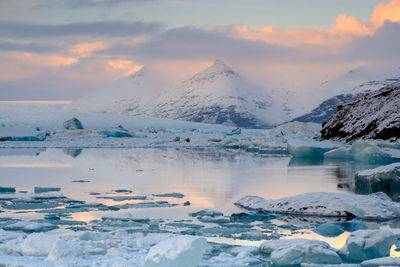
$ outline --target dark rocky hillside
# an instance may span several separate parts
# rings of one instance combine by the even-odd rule
[[[323,128],[321,132],[321,138],[339,141],[351,142],[358,139],[372,139],[395,140],[400,139],[400,83],[396,83],[376,91],[364,94],[347,104],[338,106],[338,110],[322,124]]]

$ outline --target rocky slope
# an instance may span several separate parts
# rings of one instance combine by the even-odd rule
[[[323,123],[323,128],[321,132],[321,138],[333,140],[350,142],[357,139],[374,139],[395,140],[400,138],[400,83],[398,82],[376,91],[362,95],[350,103],[338,107],[337,112]]]

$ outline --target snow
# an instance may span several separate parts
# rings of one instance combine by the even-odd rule
[[[391,246],[397,241],[397,237],[391,232],[387,230],[357,230],[359,231],[352,232],[348,238],[344,247],[340,249],[339,253],[341,257],[351,262],[359,262],[370,259],[389,256]]]
[[[383,88],[377,91],[369,93],[357,98],[350,103],[344,105],[332,116],[325,121],[321,133],[322,139],[339,140],[350,142],[359,139],[374,139],[395,140],[399,138],[400,121],[399,123],[400,114],[398,111],[400,108],[400,82]]]
[[[298,265],[302,263],[329,264],[337,264],[342,262],[342,261],[335,249],[331,248],[328,243],[319,240],[299,239],[278,239],[280,240],[265,241],[260,246],[260,250],[270,255],[272,263],[276,265],[282,265],[286,266],[291,265]]]
[[[399,197],[400,183],[400,163],[393,163],[393,164],[381,166],[373,169],[366,170],[360,171],[355,174],[355,188],[356,192],[366,194],[375,192],[382,191],[386,193],[394,199],[398,200],[400,196]]]
[[[175,266],[196,266],[199,264],[206,249],[207,244],[206,239],[202,237],[188,236],[178,236],[168,239],[164,240],[152,247],[146,257],[145,262],[145,267],[160,266],[170,267]]]
[[[239,206],[251,210],[260,210],[277,213],[293,215],[312,216],[343,217],[356,217],[361,219],[374,220],[388,220],[400,217],[400,203],[394,202],[384,193],[377,193],[369,195],[358,195],[347,193],[321,192],[311,192],[294,196],[274,200],[253,196],[246,196],[235,203]]]

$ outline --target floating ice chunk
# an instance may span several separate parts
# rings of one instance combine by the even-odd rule
[[[148,198],[145,196],[98,196],[97,199],[110,199],[114,201],[118,201],[135,200],[145,200]]]
[[[345,231],[352,232],[359,230],[367,229],[367,227],[363,222],[356,220],[352,220],[350,221],[349,221],[338,223],[343,230]]]
[[[44,132],[38,131],[37,129],[22,127],[0,127],[0,141],[44,141],[46,138],[46,133]]]
[[[15,193],[16,191],[16,189],[12,187],[6,187],[0,186],[0,193]]]
[[[17,193],[13,194],[0,194],[0,200],[12,200],[19,199],[23,200],[36,199],[50,199],[65,198],[63,194],[61,193],[41,193],[37,194],[25,193]]]
[[[361,265],[357,264],[350,264],[346,263],[338,264],[315,264],[303,263],[299,266],[304,267],[361,267]]]
[[[180,193],[176,193],[174,192],[172,193],[167,193],[157,194],[153,194],[153,196],[160,197],[166,197],[179,198],[183,198],[184,196],[184,195]]]
[[[46,260],[51,261],[56,261],[61,260],[65,258],[74,258],[78,257],[82,255],[82,249],[79,243],[78,242],[70,241],[66,241],[62,239],[57,239],[53,245],[46,259]]]
[[[26,256],[47,257],[54,245],[59,239],[57,236],[55,236],[47,234],[38,233],[35,233],[28,235],[26,239],[20,244],[20,248],[22,255]]]
[[[335,249],[331,248],[328,243],[319,240],[299,239],[281,239],[279,240],[265,241],[260,246],[260,250],[265,253],[270,254],[271,262],[276,265],[282,265],[286,266],[291,265],[298,265],[302,263],[327,264],[340,264],[342,261]]]
[[[116,189],[118,190],[114,190],[114,192],[119,193],[132,193],[132,190],[126,189]]]
[[[351,148],[351,152],[355,161],[373,163],[392,162],[395,160],[392,156],[392,155],[386,152],[373,143],[364,140],[360,140],[353,143],[353,144]]]
[[[366,194],[382,191],[386,193],[394,199],[397,200],[400,198],[400,163],[394,163],[389,165],[378,167],[374,169],[366,170],[356,173],[355,178],[355,190],[357,193]]]
[[[71,119],[64,122],[63,125],[65,129],[70,130],[80,130],[84,129],[84,128],[82,124],[78,119],[74,117],[74,118]]]
[[[227,136],[239,135],[241,134],[241,130],[240,128],[237,128],[233,129],[234,130],[224,132],[224,135]]]
[[[198,212],[193,213],[189,214],[193,217],[197,217],[197,219],[203,222],[222,223],[226,223],[230,222],[230,218],[223,215],[223,213],[218,211],[207,208]]]
[[[151,267],[156,266],[160,267],[185,266],[185,267],[196,266],[199,264],[206,249],[207,243],[205,237],[185,236],[177,236],[162,241],[157,244],[151,248],[146,257],[145,262],[145,267]]]
[[[73,180],[70,182],[75,183],[88,183],[91,181],[87,180]]]
[[[150,220],[149,217],[141,215],[125,212],[123,213],[110,214],[102,216],[102,219],[105,220],[115,220],[128,221],[147,222]]]
[[[327,159],[331,159],[335,160],[338,159],[345,160],[352,159],[352,154],[350,148],[344,147],[339,147],[341,148],[334,149],[324,153],[324,158]]]
[[[334,237],[338,236],[344,232],[344,230],[336,224],[332,223],[327,223],[329,224],[323,224],[314,229],[314,232],[320,235],[327,237]]]
[[[193,217],[207,216],[212,217],[216,217],[223,216],[223,213],[219,211],[214,210],[207,208],[200,211],[193,213],[189,214]]]
[[[2,229],[0,229],[0,243],[4,243],[6,241],[16,239],[22,236],[24,234],[15,232],[10,231],[6,231]]]
[[[99,135],[106,137],[122,138],[127,137],[133,137],[134,135],[134,134],[125,129],[121,126],[117,126],[119,127],[114,127],[106,129],[103,130],[98,132]]]
[[[34,193],[36,194],[50,192],[57,192],[61,191],[61,188],[57,187],[34,187]]]
[[[14,231],[21,231],[29,233],[40,232],[45,232],[59,228],[58,227],[58,226],[48,223],[39,223],[27,221],[22,221],[12,224],[8,225],[2,228],[5,230]]]
[[[325,154],[324,153],[334,149],[336,149],[342,146],[342,144],[326,141],[319,142],[317,141],[290,140],[289,140],[287,144],[287,149],[292,156],[301,158],[308,157],[321,157]]]
[[[284,214],[315,216],[342,217],[357,217],[362,219],[381,220],[386,220],[400,217],[400,203],[394,202],[385,194],[381,192],[369,195],[358,195],[347,193],[323,192],[312,192],[274,200],[272,199],[264,199],[260,197],[252,196],[246,196],[239,200],[236,204],[244,208],[255,210],[260,210]]]
[[[347,261],[354,262],[359,262],[375,258],[384,257],[389,256],[391,246],[395,243],[397,239],[395,235],[391,232],[386,230],[357,230],[359,231],[352,232],[348,238],[344,247],[339,250],[341,257]]]
[[[396,257],[383,257],[381,258],[377,258],[369,260],[363,261],[361,264],[362,267],[378,267],[389,266],[393,267],[396,266],[400,266],[400,258]]]

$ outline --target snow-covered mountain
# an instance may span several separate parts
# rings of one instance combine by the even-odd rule
[[[367,92],[377,90],[381,88],[400,81],[400,69],[397,67],[393,67],[371,66],[367,65],[349,71],[331,82],[325,81],[314,96],[316,99],[325,98],[325,100],[321,100],[321,103],[309,112],[308,112],[291,120],[294,121],[309,122],[322,123],[337,111],[337,105],[345,104],[351,101]]]
[[[320,135],[324,139],[329,139],[339,141],[345,141],[350,142],[357,139],[382,139],[386,140],[391,139],[395,140],[400,138],[400,81],[382,89],[365,94],[357,98],[353,101],[340,107],[334,115],[329,118],[322,124],[323,128]]]
[[[129,77],[123,78],[100,91],[74,102],[73,108],[94,112],[128,115],[138,115],[162,118],[168,118],[189,121],[219,124],[251,128],[267,128],[282,122],[288,119],[282,105],[264,91],[252,85],[222,62],[217,60],[208,68],[196,74],[191,78],[182,82],[171,90],[167,86],[162,87],[163,81],[145,69]]]
[[[157,99],[153,109],[152,115],[156,117],[177,119],[190,121],[221,124],[243,127],[254,128],[265,128],[283,122],[286,118],[281,104],[260,89],[252,85],[222,62],[217,60],[214,64],[185,81],[164,96]]]
[[[167,87],[169,82],[166,78],[156,71],[144,67],[140,70],[132,75],[124,77],[94,92],[79,99],[67,108],[87,112],[93,112],[110,114],[131,115],[141,115],[149,113],[147,109],[152,107],[146,104],[159,97],[164,88]]]

